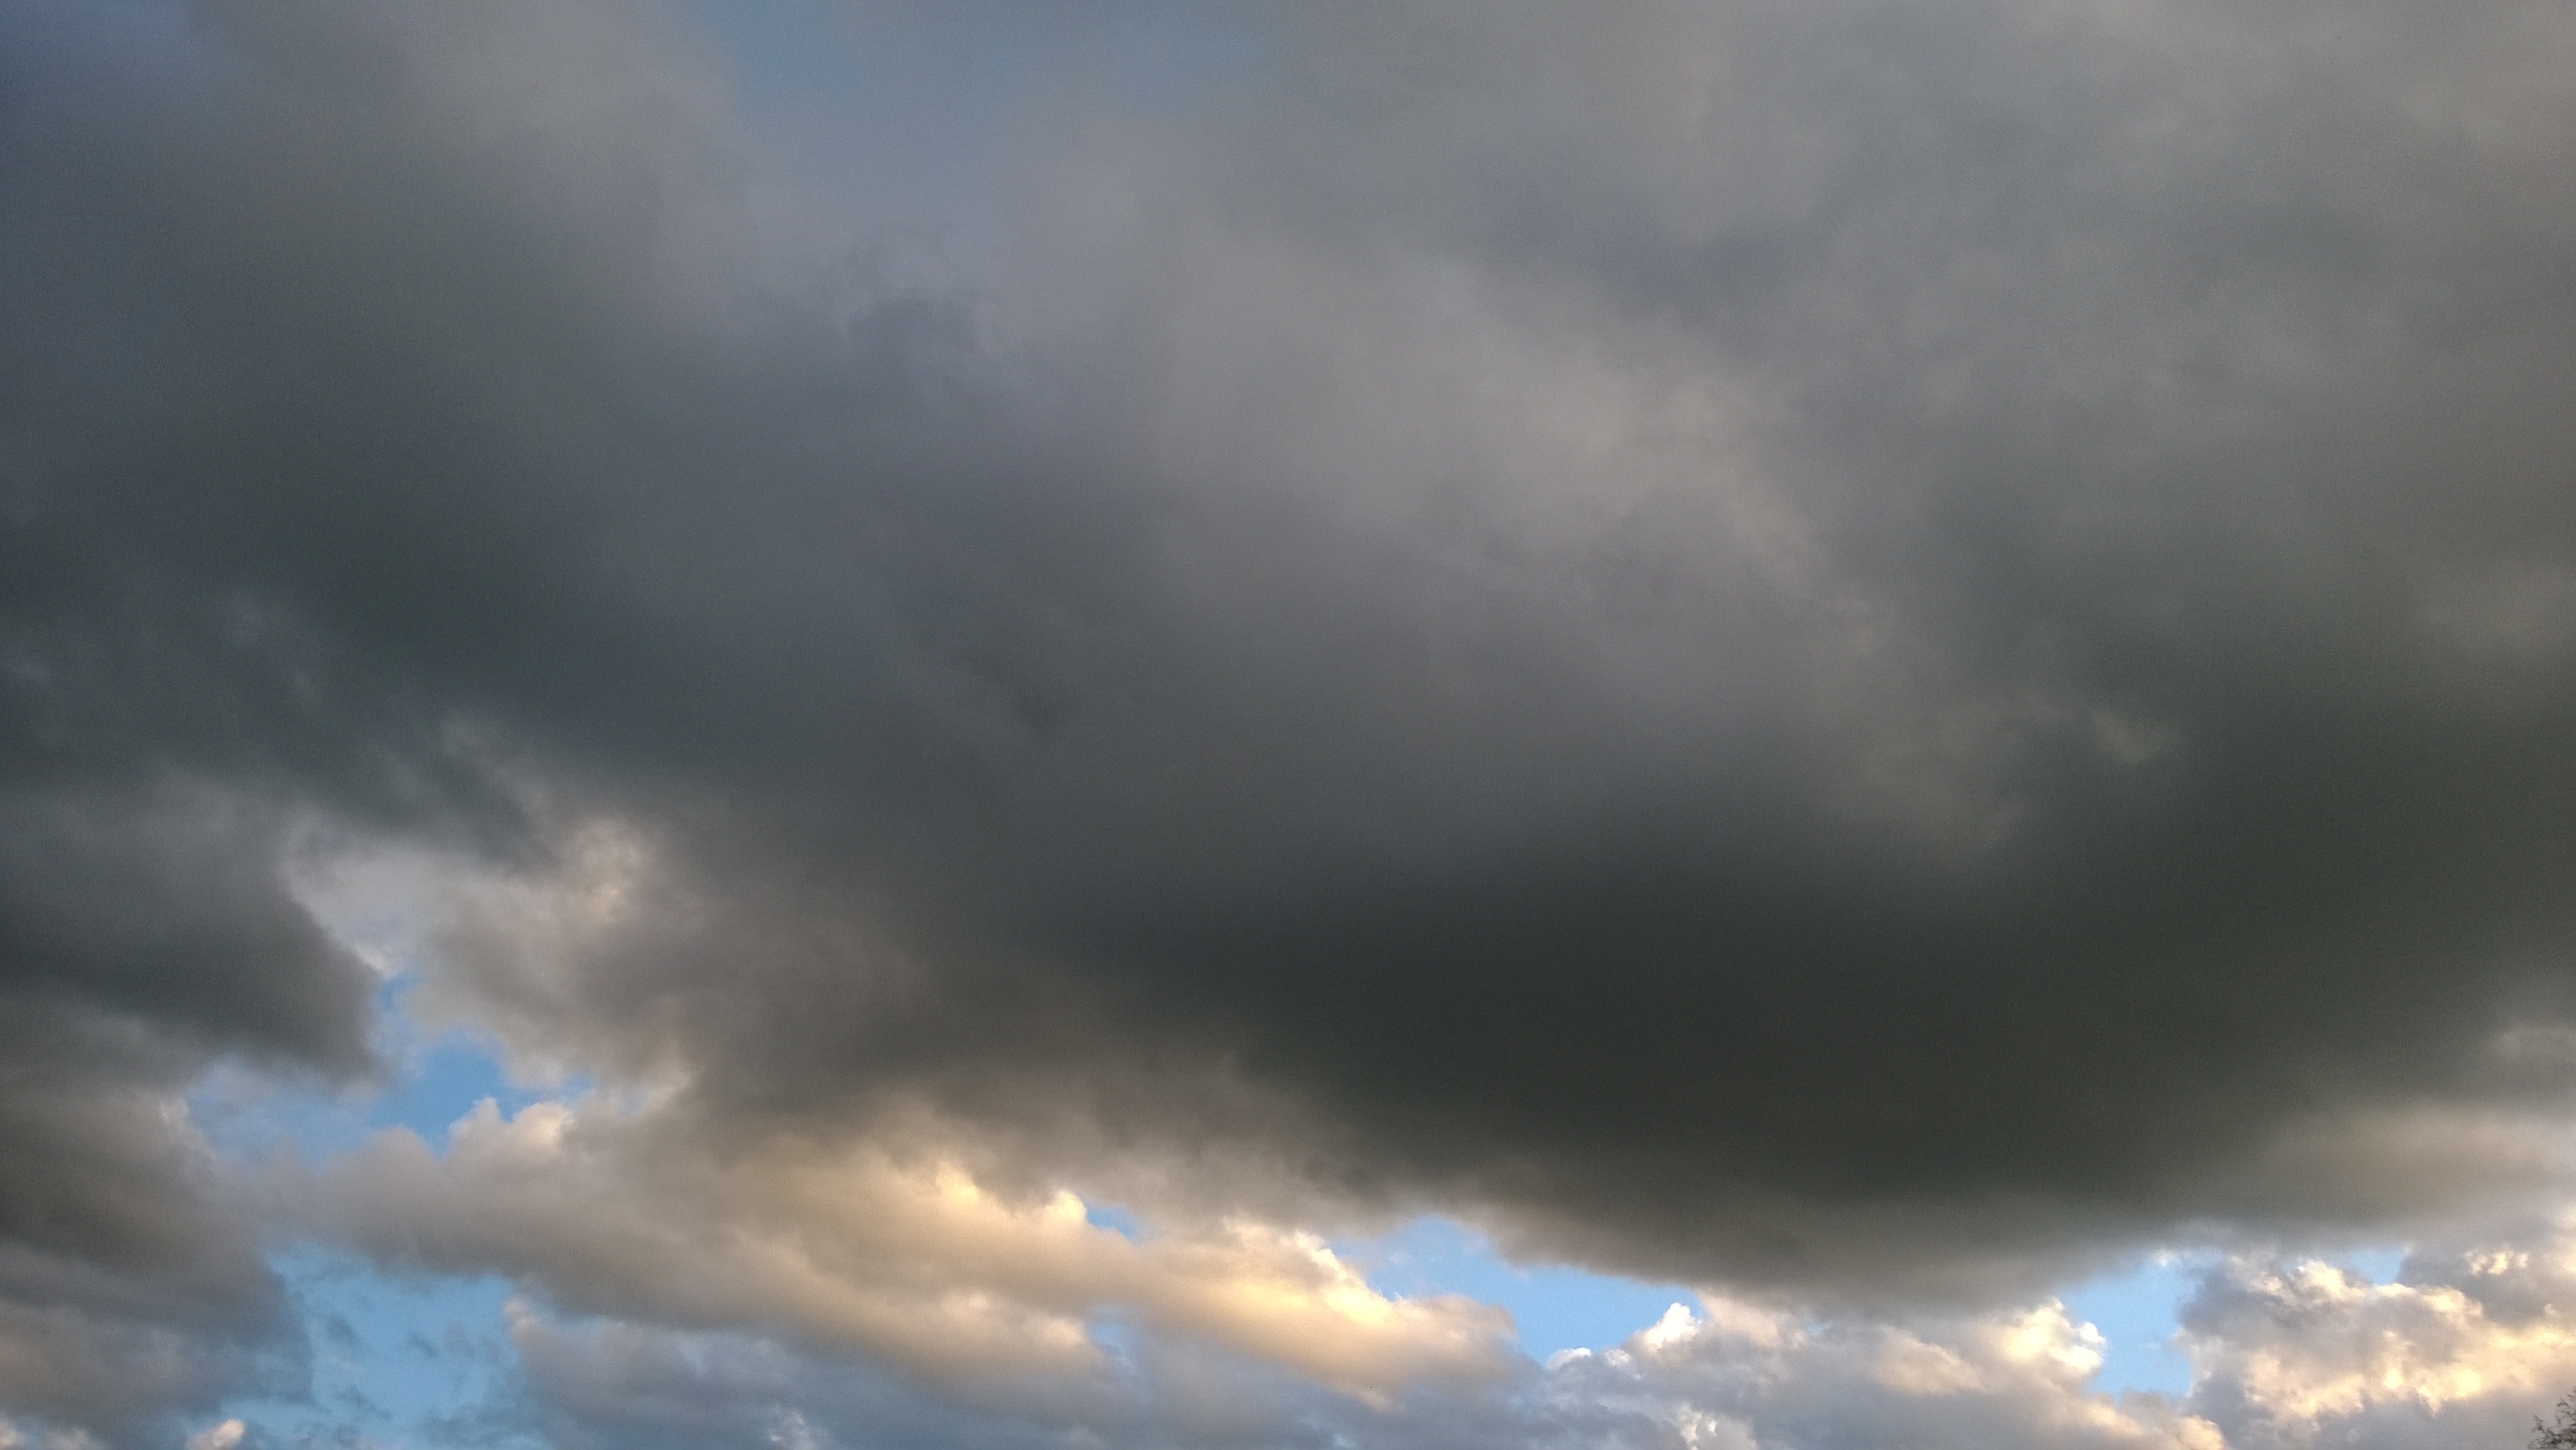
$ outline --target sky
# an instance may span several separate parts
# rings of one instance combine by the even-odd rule
[[[1595,0],[24,0],[0,10],[0,1450],[406,1447],[1168,1450],[2287,1450],[2519,1444],[2576,1382],[2576,14],[2559,0]]]

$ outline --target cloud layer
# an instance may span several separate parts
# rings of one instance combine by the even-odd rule
[[[120,1436],[299,1369],[253,1221],[178,1105],[219,1059],[323,1084],[364,1079],[376,977],[327,922],[371,870],[401,899],[428,1010],[602,1096],[466,1125],[445,1157],[392,1143],[323,1176],[336,1234],[452,1271],[506,1270],[578,1307],[702,1334],[754,1328],[949,1367],[941,1294],[993,1364],[1036,1364],[1103,1306],[1370,1397],[1492,1365],[1468,1306],[1381,1300],[1294,1235],[1440,1208],[1523,1253],[1861,1314],[1977,1316],[2163,1238],[2237,1244],[2506,1222],[2562,1189],[2576,735],[2576,19],[2556,4],[1676,3],[1079,7],[854,5],[813,22],[861,75],[951,66],[958,96],[869,129],[865,98],[780,96],[777,57],[649,6],[209,3],[34,7],[0,44],[0,1031],[0,1404]],[[800,1238],[819,1164],[903,1218],[967,1182],[1005,1260],[909,1284],[910,1239]],[[2100,1443],[2195,1443],[1961,1329],[1959,1374]],[[1136,1208],[1146,1242],[1048,1217],[1059,1191]],[[2203,1302],[2233,1345],[2306,1279]],[[663,1205],[582,1228],[548,1194]],[[1880,1362],[1863,1331],[1797,1354]]]
[[[1084,1373],[1103,1363],[1086,1321],[1119,1316],[1148,1331],[1206,1341],[1373,1403],[1419,1379],[1496,1379],[1510,1362],[1508,1315],[1460,1297],[1387,1299],[1319,1240],[1234,1221],[1200,1237],[1135,1239],[1088,1221],[1084,1204],[1069,1194],[1022,1204],[995,1197],[956,1164],[817,1152],[813,1144],[739,1144],[715,1159],[664,1114],[540,1103],[505,1121],[490,1102],[456,1126],[444,1155],[400,1130],[334,1162],[320,1182],[293,1184],[280,1216],[298,1216],[396,1266],[472,1274],[499,1269],[579,1309],[686,1327],[769,1329],[826,1349],[861,1350],[939,1380],[982,1374]]]
[[[1697,1310],[1681,1305],[1619,1346],[1567,1354],[1504,1383],[1460,1392],[1426,1389],[1371,1407],[1151,1344],[1090,1393],[987,1390],[967,1406],[934,1402],[877,1375],[795,1355],[773,1343],[612,1323],[565,1324],[519,1307],[510,1328],[526,1368],[528,1397],[504,1423],[539,1426],[557,1443],[811,1444],[1072,1445],[1102,1440],[1141,1445],[1605,1446],[1684,1450],[1756,1446],[2217,1447],[2512,1445],[2527,1437],[2531,1413],[2576,1379],[2576,1343],[2559,1308],[2569,1263],[2562,1234],[2545,1230],[2527,1239],[2418,1254],[2386,1284],[2317,1261],[2247,1258],[2214,1263],[2186,1308],[2177,1340],[2199,1372],[2188,1399],[2091,1392],[2102,1340],[2053,1301],[1974,1314],[1841,1321],[1708,1295]]]

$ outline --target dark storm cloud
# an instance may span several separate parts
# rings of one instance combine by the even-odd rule
[[[39,751],[12,755],[12,778],[0,793],[0,1221],[0,1406],[94,1427],[124,1443],[166,1442],[165,1411],[210,1406],[239,1389],[295,1390],[302,1382],[302,1345],[281,1287],[259,1259],[255,1234],[178,1099],[218,1053],[339,1074],[361,1066],[362,972],[285,893],[272,813],[236,802],[50,780]]]
[[[204,1146],[174,1113],[175,1096],[204,1060],[130,1021],[13,992],[0,999],[0,1059],[8,1063],[0,1097],[0,1409],[90,1428],[119,1445],[168,1443],[170,1411],[211,1407],[228,1394],[254,1389],[293,1394],[304,1384],[303,1348],[282,1289],[257,1256],[253,1225],[234,1209]]]
[[[183,29],[29,26],[11,48],[0,312],[11,797],[102,866],[38,851],[9,878],[13,977],[199,1041],[348,1063],[357,989],[273,892],[274,824],[252,812],[230,866],[190,868],[202,814],[121,845],[80,813],[189,788],[474,853],[539,895],[465,915],[435,991],[528,1050],[605,1074],[679,1073],[693,1124],[855,1124],[872,1105],[928,1103],[978,1127],[1023,1174],[1115,1186],[1127,1159],[1203,1149],[1229,1168],[1171,1193],[1449,1202],[1541,1250],[1616,1267],[1820,1290],[1968,1291],[2176,1223],[2386,1224],[2554,1172],[2482,1115],[2557,1099],[2564,1070],[2496,1036],[2563,1011],[2574,727],[2576,197],[2565,11],[2495,2],[2422,7],[1660,6],[1227,8],[1260,64],[1180,117],[1051,84],[998,127],[995,275],[969,284],[850,264],[785,221],[715,72],[678,33],[593,7],[196,6]],[[137,914],[101,917],[84,894],[113,877]]]

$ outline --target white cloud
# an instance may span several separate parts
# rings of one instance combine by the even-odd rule
[[[779,1331],[809,1345],[877,1354],[931,1377],[1098,1372],[1105,1356],[1086,1325],[1104,1315],[1128,1316],[1152,1332],[1201,1339],[1375,1403],[1413,1381],[1493,1378],[1510,1363],[1508,1315],[1460,1297],[1388,1298],[1315,1237],[1236,1217],[1196,1232],[1133,1239],[1087,1222],[1085,1204],[1070,1193],[1016,1199],[993,1192],[952,1159],[786,1140],[710,1145],[666,1109],[621,1110],[598,1098],[537,1104],[505,1119],[488,1100],[455,1126],[443,1158],[409,1131],[393,1131],[290,1188],[291,1212],[391,1261],[451,1272],[510,1273],[577,1309],[684,1326]]]
[[[1140,1355],[1127,1375],[1084,1395],[983,1394],[942,1406],[890,1387],[866,1370],[796,1358],[749,1342],[623,1325],[566,1326],[521,1309],[512,1328],[539,1401],[604,1442],[642,1427],[636,1407],[664,1395],[712,1406],[743,1445],[792,1420],[816,1441],[907,1445],[1341,1446],[1388,1450],[1867,1450],[1894,1444],[1974,1450],[2226,1450],[2220,1428],[2155,1396],[2114,1397],[2088,1389],[2098,1341],[2053,1303],[2000,1313],[1895,1324],[1828,1320],[1796,1310],[1708,1297],[1700,1313],[1680,1305],[1615,1348],[1571,1353],[1505,1384],[1418,1388],[1369,1405],[1157,1354]]]
[[[2576,1242],[2560,1231],[2530,1242],[2480,1244],[2411,1256],[2397,1280],[2383,1284],[2324,1262],[2222,1264],[2185,1311],[2182,1344],[2196,1367],[2193,1403],[2230,1426],[2232,1441],[2247,1446],[2338,1444],[2383,1447],[2518,1443],[2532,1418],[2576,1382]]]
[[[2126,1447],[2219,1450],[2218,1428],[2151,1397],[2115,1398],[2089,1388],[2101,1361],[2099,1333],[2070,1319],[2057,1302],[1984,1315],[1899,1322],[1819,1319],[1807,1313],[1708,1296],[1704,1316],[1678,1306],[1620,1348],[1565,1361],[1543,1393],[1561,1406],[1590,1401],[1639,1405],[1720,1445],[1736,1426],[1756,1444],[1865,1445],[1895,1443]]]

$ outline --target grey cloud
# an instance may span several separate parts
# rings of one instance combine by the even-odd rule
[[[166,1443],[177,1411],[211,1408],[227,1395],[246,1391],[298,1393],[304,1381],[303,1342],[281,1287],[258,1257],[255,1228],[224,1188],[221,1173],[180,1112],[176,1093],[203,1061],[133,1022],[11,995],[0,1002],[0,1054],[9,1064],[0,1110],[0,1407],[68,1427],[88,1427],[118,1446]]]
[[[258,1238],[210,1148],[191,1125],[181,1094],[221,1054],[324,1080],[364,1069],[363,1016],[372,979],[289,895],[286,832],[275,808],[208,789],[70,780],[19,754],[0,790],[0,1097],[0,1407],[99,1433],[116,1446],[168,1443],[173,1416],[245,1391],[300,1392],[305,1345],[284,1292],[260,1258]]]
[[[208,1410],[236,1392],[301,1393],[305,1347],[291,1307],[208,1146],[189,1124],[182,1093],[223,1055],[322,1080],[363,1073],[371,976],[296,903],[287,882],[303,788],[279,762],[299,667],[294,644],[237,599],[176,584],[95,532],[119,519],[148,533],[170,526],[166,504],[135,493],[132,480],[88,472],[81,449],[133,418],[99,386],[130,337],[55,283],[54,261],[89,240],[49,225],[48,190],[98,182],[64,148],[86,128],[62,103],[99,99],[65,74],[144,59],[107,46],[124,15],[75,18],[64,9],[0,24],[6,170],[0,212],[13,262],[0,286],[18,343],[5,350],[0,454],[0,1016],[0,1411],[31,1418],[38,1444],[174,1444],[181,1413]]]
[[[128,799],[112,793],[37,788],[0,801],[0,989],[27,1002],[59,1001],[106,1009],[177,1034],[346,1071],[364,1062],[360,1030],[371,980],[291,896],[282,875],[283,833],[268,810],[221,799]]]
[[[694,1336],[611,1322],[567,1327],[523,1313],[512,1326],[522,1377],[519,1392],[487,1408],[488,1424],[537,1429],[553,1443],[571,1446],[800,1445],[827,1447],[864,1436],[890,1445],[1050,1445],[1066,1443],[1063,1434],[996,1415],[977,1415],[926,1397],[913,1387],[862,1368],[814,1363],[769,1344],[727,1336]]]
[[[873,239],[802,231],[761,200],[785,179],[680,28],[600,8],[190,6],[184,39],[94,27],[81,45],[14,41],[1,303],[13,780],[78,803],[192,779],[467,859],[525,894],[460,904],[434,993],[533,1057],[683,1089],[705,1122],[848,1136],[926,1102],[991,1158],[1174,1214],[1447,1203],[1537,1255],[1831,1295],[1990,1295],[2177,1224],[2382,1225],[2530,1192],[2558,1170],[2515,1144],[2408,1132],[2427,1117],[2556,1106],[2563,1068],[2496,1050],[2500,1030],[2564,1013],[2571,709],[2569,423],[2569,19],[2538,5],[2041,10],[2000,1],[1928,15],[1902,6],[1315,7],[1192,12],[1252,36],[1253,75],[1168,113],[1064,82],[1001,122],[991,272],[922,283],[822,263]],[[192,997],[35,871],[14,911],[68,940],[44,971],[208,1038],[345,1063],[348,982],[281,906],[224,918],[295,967]],[[156,836],[134,889],[189,922],[258,900],[255,877],[164,875]]]

